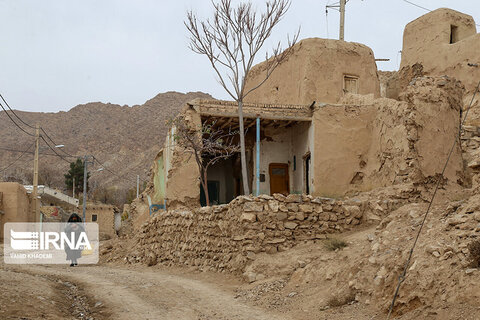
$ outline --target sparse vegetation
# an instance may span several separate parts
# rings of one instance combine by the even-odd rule
[[[470,266],[473,268],[479,268],[480,266],[480,240],[475,240],[471,242],[468,247],[470,254]]]
[[[335,238],[331,238],[324,241],[324,247],[329,251],[335,251],[336,249],[340,249],[344,248],[348,246],[347,242],[344,241],[340,239]]]
[[[355,295],[356,295],[354,291],[350,291],[343,295],[335,295],[331,297],[330,298],[327,302],[327,305],[331,307],[339,307],[350,303],[355,300]]]

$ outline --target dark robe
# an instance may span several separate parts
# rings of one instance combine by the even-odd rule
[[[84,229],[81,218],[75,213],[70,216],[66,226],[65,231],[64,231],[69,239],[71,238],[71,234],[73,231],[75,240],[75,244],[78,242],[81,232],[84,232]],[[71,260],[72,262],[77,261],[77,259],[81,258],[82,250],[83,248],[76,249],[72,249],[65,243],[64,249],[67,255],[65,260]]]

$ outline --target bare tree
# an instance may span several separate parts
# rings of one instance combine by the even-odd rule
[[[253,91],[260,87],[271,75],[278,65],[290,55],[299,35],[299,30],[288,43],[287,50],[282,50],[280,42],[273,48],[271,56],[266,53],[265,76],[258,82],[246,89],[246,82],[256,57],[265,42],[270,36],[273,30],[288,10],[291,2],[290,0],[270,0],[266,2],[266,11],[258,15],[252,7],[251,2],[241,3],[233,9],[231,0],[221,0],[217,2],[212,2],[214,9],[214,15],[212,20],[198,21],[196,14],[189,10],[185,24],[190,34],[190,49],[199,54],[206,55],[218,78],[219,83],[238,104],[239,128],[243,187],[245,194],[250,194],[246,163],[243,112],[243,101]]]
[[[239,131],[233,131],[229,128],[227,132],[215,126],[217,121],[204,122],[200,128],[196,128],[187,123],[184,117],[180,116],[169,121],[171,126],[174,126],[176,130],[173,137],[177,147],[181,148],[187,153],[194,156],[200,173],[200,181],[205,194],[207,207],[210,203],[207,180],[207,173],[210,166],[222,159],[227,159],[240,151],[240,148],[236,142],[236,137]]]

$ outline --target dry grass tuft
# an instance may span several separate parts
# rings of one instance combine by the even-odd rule
[[[324,246],[327,250],[331,251],[335,251],[336,249],[340,249],[344,248],[348,246],[347,242],[343,241],[344,240],[333,238],[331,238],[324,241]]]

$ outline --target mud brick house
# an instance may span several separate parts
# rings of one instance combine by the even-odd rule
[[[1,182],[0,187],[0,241],[3,241],[4,224],[11,222],[37,222],[33,209],[33,203],[31,195],[28,194],[26,189],[20,184],[13,182]]]
[[[115,211],[115,207],[111,205],[95,203],[87,203],[86,214],[85,222],[94,222],[98,224],[100,236],[100,239],[104,239],[113,237],[116,234],[114,224]]]
[[[254,194],[309,194],[313,196],[340,197],[352,192],[365,191],[394,184],[425,179],[440,172],[452,141],[457,133],[464,89],[458,81],[447,77],[420,79],[402,93],[399,100],[379,98],[379,84],[374,56],[369,48],[360,44],[321,39],[307,39],[298,43],[292,55],[276,69],[272,77],[250,96],[244,106],[246,137],[246,148],[250,188]],[[163,149],[158,153],[153,166],[153,187],[150,192],[154,203],[166,203],[169,208],[180,206],[197,207],[201,199],[198,167],[194,159],[174,144],[175,129],[173,126],[167,136]],[[214,130],[238,129],[237,106],[235,102],[196,99],[186,104],[181,115],[192,128],[199,128],[207,122],[215,122]],[[209,196],[213,204],[228,203],[241,193],[241,175],[239,154],[210,166],[208,173]],[[456,147],[445,175],[450,183],[461,183],[463,178],[463,166],[460,149]],[[255,83],[261,76],[262,64],[255,66],[246,84]],[[256,191],[256,180],[261,180]]]

